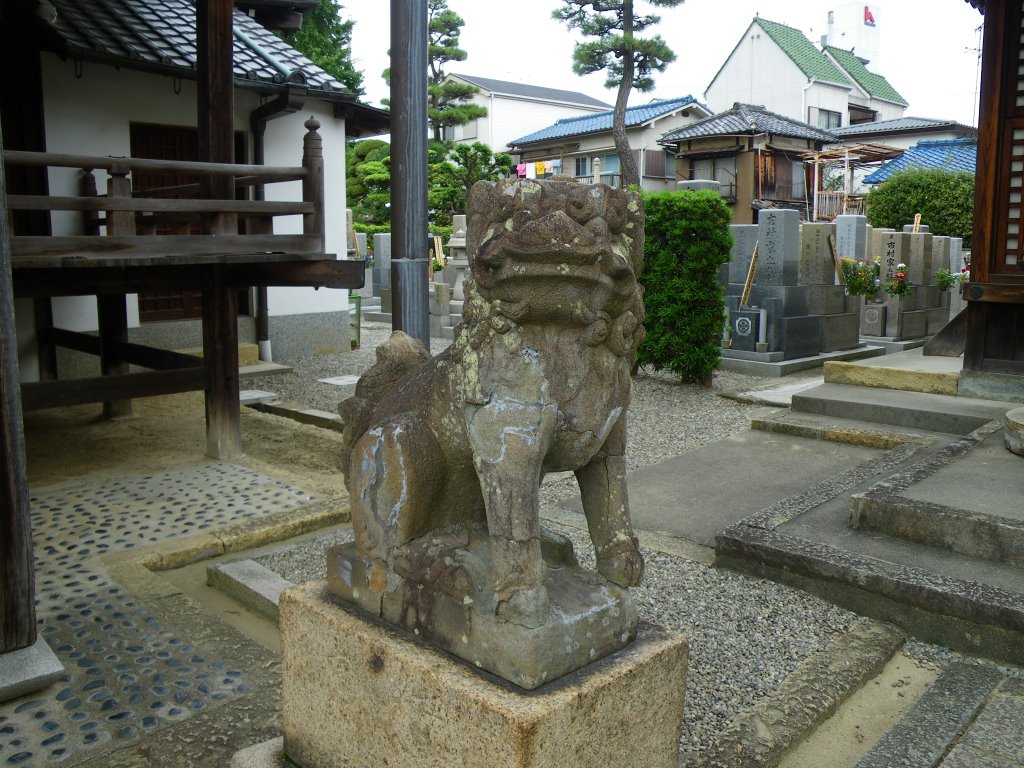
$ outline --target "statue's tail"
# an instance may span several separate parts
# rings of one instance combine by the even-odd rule
[[[338,409],[344,426],[342,438],[343,442],[340,459],[340,466],[347,480],[351,453],[355,444],[373,423],[377,407],[391,389],[407,374],[432,357],[421,342],[400,331],[394,331],[386,342],[376,349],[376,363],[358,379],[354,396],[341,402]]]

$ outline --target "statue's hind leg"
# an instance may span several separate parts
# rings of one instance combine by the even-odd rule
[[[583,506],[592,540],[595,547],[598,571],[609,580],[624,587],[637,586],[643,575],[644,563],[630,522],[626,480],[625,441],[626,427],[624,413],[619,419],[599,452],[583,467],[576,471]]]
[[[444,471],[436,439],[428,425],[410,412],[395,415],[371,428],[357,442],[351,454],[349,473],[350,502],[353,530],[358,550],[367,558],[390,569],[391,557],[396,549],[429,532],[433,527],[432,510],[444,476]]]

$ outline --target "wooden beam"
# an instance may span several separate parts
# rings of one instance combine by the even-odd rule
[[[197,368],[162,371],[139,372],[123,375],[93,377],[81,379],[65,379],[51,382],[33,383],[22,383],[21,388],[22,406],[26,412],[48,408],[142,397],[163,395],[204,389],[206,380],[206,370],[203,366]]]
[[[174,256],[209,256],[211,262],[228,259],[222,258],[231,255],[273,252],[316,255],[321,254],[318,237],[311,235],[146,235],[93,237],[87,236],[17,237],[10,239],[15,268],[19,268],[29,258],[65,259],[72,267],[75,263],[89,266],[93,261],[114,257],[125,259],[123,266],[131,266],[127,259],[159,259],[169,264]]]
[[[259,286],[287,286],[298,287],[302,286],[353,289],[362,288],[365,282],[365,264],[360,260],[317,260],[277,263],[272,262],[250,265],[225,264],[225,281],[236,287]]]
[[[28,488],[26,477],[26,465],[14,316],[8,224],[7,215],[0,217],[0,654],[31,646],[36,642],[35,587]],[[0,165],[0,211],[7,212],[4,173]]]
[[[306,171],[300,166],[270,166],[234,163],[229,160],[221,162],[211,162],[101,156],[9,150],[2,153],[4,162],[20,166],[37,166],[98,169],[108,170],[117,166],[125,166],[129,171],[140,170],[173,174],[201,174],[231,176],[253,176],[257,178],[238,180],[253,184],[270,180],[283,181],[302,179]]]
[[[964,294],[969,301],[1016,304],[1024,304],[1024,281],[1015,284],[1001,283],[979,283],[973,281],[965,285]]]
[[[32,195],[10,195],[8,199],[9,210],[117,211],[189,213],[229,211],[252,216],[275,215],[298,215],[314,213],[315,209],[313,202],[291,201],[210,200],[194,199],[156,198],[65,197]]]

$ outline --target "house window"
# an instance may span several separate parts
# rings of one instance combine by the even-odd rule
[[[691,160],[690,179],[695,180],[713,180],[721,183],[721,194],[725,197],[736,197],[736,155],[730,155],[707,158],[699,158]]]
[[[575,160],[575,175],[577,178],[582,177],[586,177],[590,175],[590,157],[577,157]]]
[[[818,109],[818,127],[826,130],[841,127],[842,123],[842,117],[841,113],[828,110]]]

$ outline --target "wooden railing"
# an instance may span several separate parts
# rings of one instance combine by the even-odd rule
[[[55,236],[16,235],[11,237],[12,265],[57,266],[64,260],[139,259],[281,253],[307,258],[324,254],[324,180],[322,143],[316,119],[306,121],[302,166],[290,167],[106,157],[5,150],[2,157],[6,164],[55,168],[77,168],[83,171],[83,194],[79,196],[7,195],[8,209],[32,211],[75,211],[84,213],[83,235]],[[236,188],[301,180],[304,198],[297,202],[203,198],[211,177],[229,177]],[[200,175],[199,183],[134,191],[130,177],[133,171]],[[273,235],[274,217],[302,215],[302,235]],[[99,170],[108,172],[107,195],[98,196],[93,172]],[[172,234],[155,234],[158,228]],[[198,226],[199,234],[187,234]],[[200,197],[181,197],[198,193]]]
[[[831,221],[838,215],[863,215],[866,209],[864,197],[851,195],[844,192],[826,191],[818,191],[816,195],[816,213],[818,221]]]

